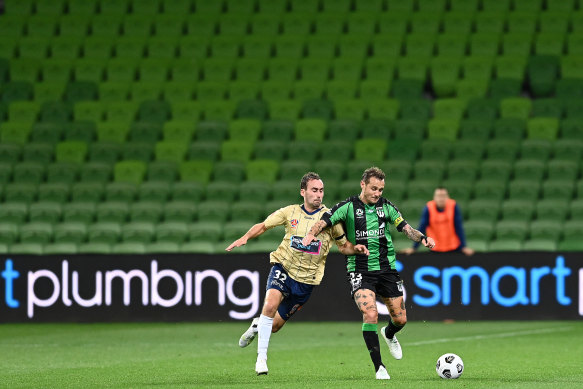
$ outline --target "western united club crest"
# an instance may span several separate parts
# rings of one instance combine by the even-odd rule
[[[377,211],[376,211],[379,218],[383,218],[385,217],[384,210],[381,208],[377,208]]]
[[[298,225],[299,221],[298,219],[291,219],[290,222],[291,226],[295,228]]]

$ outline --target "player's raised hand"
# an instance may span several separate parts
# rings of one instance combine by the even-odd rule
[[[315,236],[311,233],[309,233],[302,239],[302,243],[304,246],[308,246],[311,242],[315,240]]]
[[[232,251],[233,248],[238,247],[239,247],[246,244],[247,243],[247,239],[244,237],[242,237],[236,240],[228,246],[225,250],[228,251]]]
[[[422,240],[423,245],[428,248],[431,249],[432,249],[435,247],[435,243],[434,239],[428,236],[427,238]]]
[[[368,256],[370,254],[368,248],[365,246],[361,244],[358,244],[354,246],[354,248],[355,252],[359,254]]]

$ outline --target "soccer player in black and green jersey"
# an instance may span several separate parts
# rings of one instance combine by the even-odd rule
[[[350,255],[346,257],[346,265],[352,296],[363,316],[363,336],[375,368],[377,379],[390,379],[381,358],[379,342],[377,332],[378,314],[375,295],[379,295],[387,306],[391,319],[386,327],[381,328],[381,334],[389,347],[391,355],[397,359],[402,359],[402,350],[395,335],[406,323],[406,311],[403,299],[403,283],[396,269],[396,261],[395,252],[388,226],[391,224],[413,241],[421,242],[430,249],[436,245],[433,239],[412,228],[404,219],[396,207],[382,196],[385,184],[385,173],[375,166],[364,171],[361,181],[361,193],[337,204],[321,217],[320,221],[315,224],[303,240],[303,244],[307,245],[325,228],[338,223],[344,224],[348,239],[352,244],[364,244],[370,252],[369,256],[361,255]]]

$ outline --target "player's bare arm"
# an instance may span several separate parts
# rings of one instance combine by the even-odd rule
[[[411,240],[417,242],[421,242],[424,246],[430,249],[434,249],[435,245],[433,238],[425,236],[424,234],[407,224],[402,230],[405,235]]]
[[[354,245],[350,242],[346,240],[346,243],[338,246],[340,252],[345,255],[364,255],[368,256],[370,254],[368,248],[365,246],[360,244]]]
[[[322,230],[326,228],[326,222],[322,220],[320,220],[314,224],[307,235],[303,238],[302,243],[305,246],[309,245],[315,238],[317,236],[321,233]]]
[[[240,238],[236,240],[228,246],[225,250],[230,252],[234,247],[239,247],[246,244],[249,239],[255,238],[259,236],[268,230],[263,222],[254,225]]]

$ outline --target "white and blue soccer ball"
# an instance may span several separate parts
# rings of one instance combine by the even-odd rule
[[[464,364],[462,360],[458,355],[452,353],[448,353],[439,357],[436,364],[436,371],[439,376],[444,379],[455,379],[459,378],[462,374],[464,370]]]

